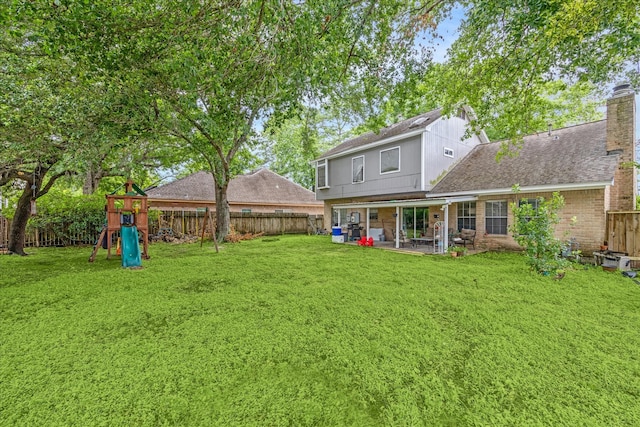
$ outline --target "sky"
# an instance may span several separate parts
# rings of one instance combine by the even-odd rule
[[[461,7],[452,8],[451,16],[447,19],[441,22],[438,26],[438,33],[443,39],[436,42],[433,57],[434,62],[442,63],[445,62],[447,50],[458,36],[458,29],[461,21],[464,15],[464,11]]]

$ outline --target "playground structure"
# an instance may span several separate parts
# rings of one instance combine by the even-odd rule
[[[107,224],[104,226],[88,262],[94,262],[98,249],[102,246],[107,248],[107,259],[110,259],[114,233],[119,232],[121,245],[119,249],[123,267],[130,267],[141,266],[140,258],[149,259],[148,252],[148,203],[147,196],[133,181],[129,180],[125,183],[125,195],[118,195],[113,193],[106,196],[107,202],[106,206]],[[139,234],[141,234],[143,249],[140,253]]]

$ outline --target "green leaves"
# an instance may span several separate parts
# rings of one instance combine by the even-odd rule
[[[576,83],[581,97],[572,97],[574,102],[586,96],[585,85],[602,89],[617,79],[622,78],[629,66],[640,59],[640,32],[638,24],[640,5],[636,2],[600,2],[593,0],[524,1],[481,0],[461,2],[466,9],[466,18],[461,25],[459,38],[450,49],[450,62],[446,65],[442,80],[445,106],[450,110],[463,102],[471,105],[478,115],[478,126],[491,130],[491,137],[516,139],[521,135],[538,131],[545,120],[555,121],[554,100],[559,92],[550,88],[561,80],[571,89]],[[580,115],[581,120],[594,116],[592,112]],[[566,111],[572,102],[567,102],[562,108]],[[637,82],[638,75],[626,75],[632,78]]]
[[[510,228],[517,243],[523,247],[529,264],[537,273],[554,274],[567,265],[568,261],[561,257],[563,244],[554,234],[555,226],[560,220],[559,211],[564,205],[564,198],[556,191],[548,201],[541,197],[533,201],[524,199],[511,203],[511,209],[514,215],[514,222]],[[518,186],[514,186],[514,192],[519,192]]]

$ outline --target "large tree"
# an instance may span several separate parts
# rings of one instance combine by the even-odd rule
[[[478,115],[477,127],[497,128],[501,136],[506,136],[517,142],[518,136],[539,130],[540,104],[552,81],[561,81],[570,85],[587,82],[600,87],[610,85],[623,78],[639,84],[637,66],[640,62],[640,3],[631,1],[565,0],[465,0],[459,2],[465,9],[465,16],[459,31],[459,37],[450,48],[448,62],[442,70],[441,79],[445,96],[444,104],[450,112],[462,103],[471,104]]]
[[[20,182],[21,194],[12,220],[8,246],[9,252],[24,255],[24,234],[33,203],[48,192],[58,178],[70,172],[68,165],[75,152],[74,122],[76,113],[80,110],[77,101],[83,97],[72,81],[64,77],[67,61],[61,59],[51,60],[40,49],[32,34],[20,26],[4,25],[5,32],[0,36],[0,61],[2,68],[0,75],[0,126],[0,187],[15,182]]]
[[[48,192],[60,177],[70,174],[84,174],[95,170],[95,164],[100,167],[104,176],[105,167],[121,166],[120,173],[139,168],[143,159],[148,158],[150,150],[140,148],[152,145],[157,158],[157,145],[149,144],[150,127],[155,115],[151,105],[146,104],[146,110],[129,108],[134,97],[122,96],[123,87],[116,78],[100,79],[100,74],[87,72],[72,56],[53,54],[47,39],[41,30],[47,26],[37,14],[31,14],[19,8],[11,9],[19,2],[0,5],[0,23],[3,30],[0,35],[0,102],[0,186],[12,184],[21,191],[12,220],[9,243],[9,251],[24,255],[24,234],[33,203]],[[94,188],[101,177],[93,175],[90,185]]]
[[[366,101],[361,104],[373,111],[379,98],[389,93],[389,88],[403,79],[403,73],[420,62],[414,51],[413,37],[432,20],[428,12],[442,1],[422,4],[401,0],[310,2],[264,0],[260,2],[231,1],[133,2],[39,3],[30,5],[33,15],[46,16],[47,24],[45,29],[53,54],[71,57],[90,71],[135,76],[135,81],[145,82],[137,97],[156,103],[166,131],[198,152],[203,152],[201,144],[206,143],[215,156],[210,163],[216,186],[218,234],[228,233],[229,216],[226,189],[232,174],[232,164],[255,131],[257,123],[265,121],[273,114],[288,110],[306,99],[321,99],[329,97],[350,82],[357,81],[357,93]]]

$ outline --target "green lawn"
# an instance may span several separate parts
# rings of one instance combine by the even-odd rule
[[[94,264],[87,263],[91,248],[33,249],[30,257],[0,256],[0,425],[148,426],[169,425],[306,426],[447,425],[640,426],[640,286],[618,274],[580,266],[558,282],[529,272],[521,255],[490,253],[460,258],[406,255],[378,249],[332,244],[327,236],[286,236],[225,245],[218,255],[210,246],[153,244],[143,270],[123,270],[118,259],[107,261],[101,249]]]

